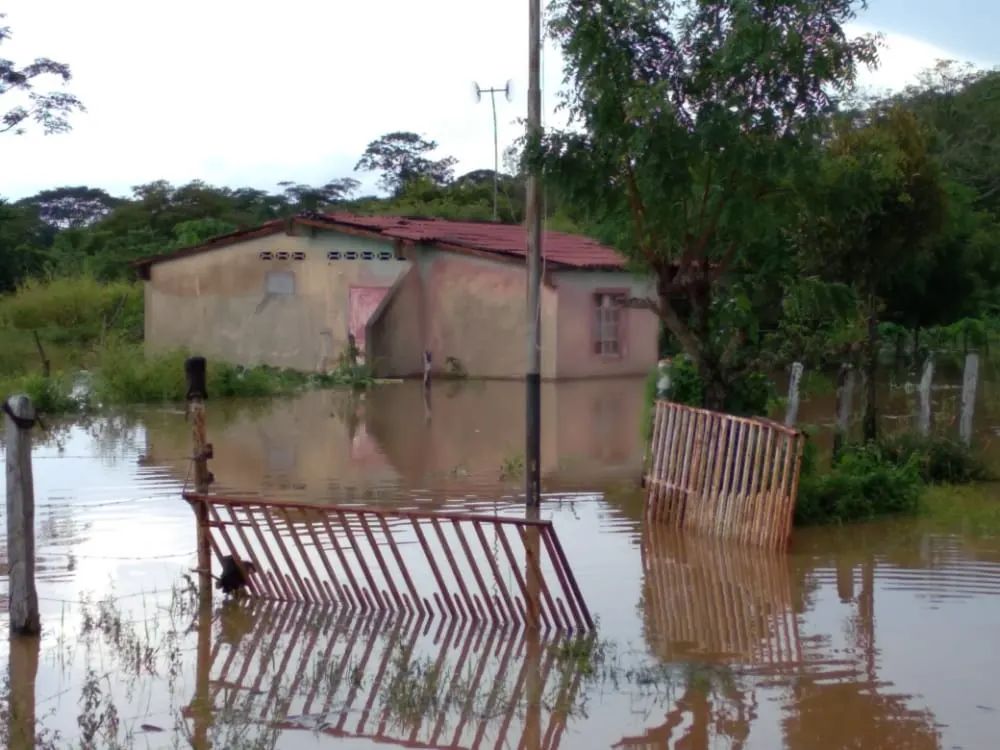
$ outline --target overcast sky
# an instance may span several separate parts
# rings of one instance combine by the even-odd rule
[[[527,4],[524,0],[241,0],[171,0],[0,0],[15,38],[0,47],[0,55],[21,62],[41,54],[71,64],[74,76],[70,89],[84,101],[88,111],[73,118],[74,131],[64,135],[0,135],[0,196],[13,199],[55,186],[85,184],[123,195],[134,185],[162,178],[178,184],[199,178],[209,183],[272,189],[283,178],[313,184],[348,175],[368,142],[388,130],[413,130],[441,143],[441,153],[459,158],[458,172],[493,167],[492,132],[488,100],[476,104],[472,84],[501,86],[512,78],[514,101],[498,101],[501,148],[517,138],[526,106]],[[994,35],[1000,26],[1000,3],[995,0],[873,0],[851,31],[880,31],[887,37],[882,69],[865,80],[877,88],[900,88],[940,57],[992,66],[998,62]],[[555,108],[562,64],[550,47],[543,58],[543,105],[549,124],[559,121]],[[366,188],[374,188],[375,177],[363,177]]]

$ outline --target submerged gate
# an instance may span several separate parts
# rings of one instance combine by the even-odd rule
[[[431,618],[435,615],[502,627],[526,625],[564,631],[593,629],[593,621],[551,521],[513,517],[297,503],[186,492],[184,496],[195,510],[200,534],[208,541],[220,566],[229,555],[245,570],[251,562],[255,573],[246,576],[251,597],[311,603],[364,612],[391,612]]]
[[[656,405],[651,450],[651,464],[647,478],[646,517],[651,520],[771,549],[786,549],[790,536],[795,502],[797,495],[804,436],[801,432],[769,420],[739,417],[660,400]]]

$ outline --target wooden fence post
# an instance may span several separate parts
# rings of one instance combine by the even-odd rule
[[[191,357],[185,361],[185,373],[187,384],[188,415],[192,426],[192,458],[194,463],[195,483],[196,492],[200,494],[207,492],[213,478],[207,464],[208,459],[212,457],[212,446],[207,442],[205,420],[205,400],[207,396],[206,360],[202,357]],[[203,601],[210,600],[212,588],[208,509],[204,502],[196,502],[194,506],[197,529],[197,548],[199,579],[199,591]]]
[[[34,502],[31,454],[31,429],[35,423],[35,411],[27,395],[13,395],[4,402],[6,430],[6,494],[9,613],[10,633],[20,635],[37,635],[41,632],[35,577]]]
[[[966,355],[963,377],[963,384],[961,400],[960,427],[960,439],[967,446],[971,445],[973,429],[973,422],[978,378],[979,356],[977,352],[971,352]]]
[[[804,368],[802,362],[793,362],[791,369],[785,421],[786,426],[794,426],[797,420],[800,398],[800,384]]]
[[[854,369],[850,365],[845,363],[841,367],[838,374],[836,396],[836,421],[833,450],[835,458],[839,453],[848,439],[852,406],[852,397],[856,378]]]
[[[918,431],[924,436],[930,435],[932,414],[931,409],[931,390],[934,372],[934,366],[933,355],[928,355],[923,367],[923,370],[918,390],[919,396],[919,408]]]

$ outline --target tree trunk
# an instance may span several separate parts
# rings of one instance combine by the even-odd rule
[[[878,432],[877,425],[877,395],[876,382],[879,346],[877,304],[873,294],[869,299],[867,327],[867,338],[865,356],[866,395],[863,422],[863,436],[865,441],[876,441]]]

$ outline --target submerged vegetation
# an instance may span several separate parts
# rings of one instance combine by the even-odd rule
[[[989,472],[975,453],[956,441],[937,436],[923,437],[909,432],[882,438],[876,442],[849,445],[835,458],[829,472],[818,470],[815,446],[809,444],[804,456],[795,520],[796,524],[841,523],[865,520],[887,515],[918,512],[922,496],[932,491],[935,497],[941,494],[939,487],[972,483],[990,478]]]

